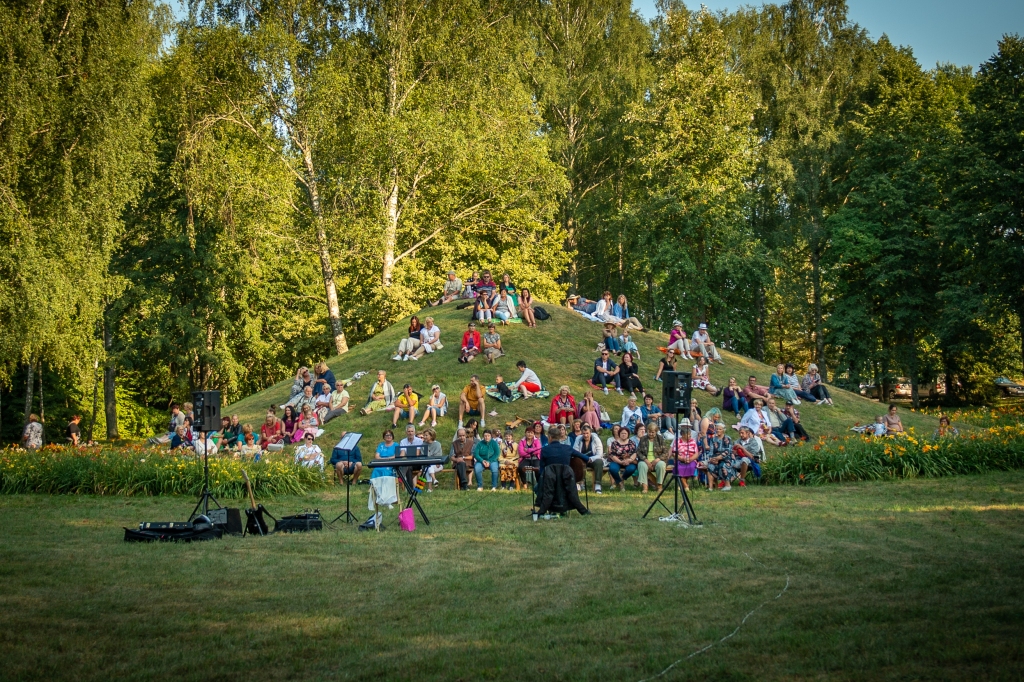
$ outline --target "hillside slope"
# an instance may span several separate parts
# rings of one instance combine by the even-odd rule
[[[409,324],[406,318],[345,354],[326,360],[338,379],[348,378],[358,371],[370,373],[348,387],[356,410],[327,424],[325,436],[318,441],[325,450],[336,441],[342,430],[364,433],[363,452],[372,451],[391,419],[391,413],[379,413],[364,417],[356,411],[364,404],[378,369],[385,369],[397,393],[407,381],[421,395],[429,394],[431,384],[438,383],[455,408],[437,424],[442,443],[451,440],[457,423],[457,397],[471,374],[478,374],[483,384],[492,384],[499,373],[510,383],[520,376],[514,365],[521,358],[540,376],[547,389],[554,393],[560,385],[567,384],[578,398],[586,391],[601,334],[600,326],[554,304],[543,304],[552,316],[532,330],[522,325],[499,326],[506,355],[490,366],[479,357],[468,365],[457,362],[461,336],[470,318],[469,310],[456,311],[455,304],[419,311],[420,320],[431,314],[440,328],[445,349],[416,361],[398,362],[391,360]],[[866,423],[885,411],[883,405],[854,394],[831,387],[835,407],[801,405],[802,420],[811,437],[843,433],[856,422]],[[723,351],[724,364],[711,366],[711,380],[718,387],[725,386],[731,375],[742,385],[749,375],[756,375],[760,384],[767,385],[773,368],[743,356]],[[224,409],[224,414],[234,414],[258,428],[268,405],[286,402],[291,384],[290,378]],[[667,335],[659,332],[635,333],[634,339],[640,349],[640,366],[644,387],[660,400],[661,384],[652,381],[660,355],[656,348],[667,344]],[[534,399],[507,404],[489,400],[486,409],[498,411],[498,417],[487,417],[488,426],[498,426],[518,416],[532,420],[548,413],[549,400]],[[904,425],[929,434],[936,426],[937,419],[900,409]],[[617,420],[627,400],[613,391],[607,396],[597,393],[598,402]],[[703,410],[721,405],[721,400],[700,391],[693,392]],[[736,422],[730,413],[724,416],[728,424]]]

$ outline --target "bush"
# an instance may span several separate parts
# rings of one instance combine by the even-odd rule
[[[29,452],[15,447],[0,451],[0,494],[27,493],[121,495],[150,495],[173,494],[199,496],[203,485],[203,460],[140,447],[91,449],[48,446],[39,451]],[[242,462],[228,458],[213,458],[209,461],[211,490],[216,497],[237,498],[246,495],[242,475],[244,467],[255,493],[265,497],[280,494],[300,494],[327,487],[331,482],[329,473],[294,465],[287,455],[266,455],[261,462]]]
[[[1014,425],[972,431],[955,438],[923,439],[911,432],[894,438],[881,438],[850,436],[844,438],[820,439],[815,443],[803,443],[774,452],[762,466],[762,483],[813,484],[906,478],[921,476],[933,477],[1024,468],[1024,426]]]

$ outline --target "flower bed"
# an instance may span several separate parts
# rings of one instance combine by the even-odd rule
[[[122,495],[148,495],[171,494],[199,496],[203,483],[202,459],[174,455],[168,452],[138,447],[111,449],[82,449],[49,446],[35,453],[12,447],[0,452],[0,494],[27,493]],[[237,498],[246,495],[241,471],[244,467],[256,494],[263,496],[282,494],[300,494],[327,487],[331,482],[329,476],[317,470],[294,465],[286,455],[271,455],[256,463],[224,458],[213,458],[209,461],[211,490],[216,497]]]
[[[765,483],[812,484],[906,478],[921,476],[933,477],[1024,468],[1024,427],[1018,424],[974,430],[955,438],[927,439],[916,436],[913,431],[894,438],[877,438],[860,436],[836,437],[800,444],[780,450],[770,450],[768,460],[763,464],[761,481]]]

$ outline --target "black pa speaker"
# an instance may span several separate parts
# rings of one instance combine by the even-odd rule
[[[219,429],[221,425],[220,406],[220,391],[194,391],[192,395],[194,417],[193,428],[198,431],[213,431]]]
[[[671,415],[682,412],[688,414],[690,409],[692,388],[692,372],[677,372],[667,371],[662,373],[663,386],[662,405],[663,413]]]

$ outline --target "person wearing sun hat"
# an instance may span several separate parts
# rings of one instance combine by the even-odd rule
[[[672,330],[670,331],[669,342],[666,353],[670,352],[688,359],[694,359],[690,351],[691,347],[681,321],[675,319],[672,324]]]
[[[714,361],[724,364],[724,363],[715,345],[711,340],[708,331],[707,324],[702,322],[692,336],[691,351],[699,351],[705,358],[709,364]]]

